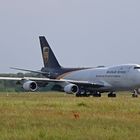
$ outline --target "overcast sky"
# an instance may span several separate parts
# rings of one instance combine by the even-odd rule
[[[53,50],[61,65],[67,67],[80,67],[104,65],[107,66],[120,64],[127,63],[136,63],[140,64],[140,0],[10,0],[0,0],[0,73],[15,72],[14,70],[10,70],[9,68],[10,66],[38,70],[43,66],[42,58],[39,44],[38,35],[45,35],[47,39]]]

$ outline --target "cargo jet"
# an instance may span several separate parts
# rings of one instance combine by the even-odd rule
[[[65,68],[61,67],[57,60],[48,43],[45,38],[46,37],[40,37],[40,39],[42,54],[44,62],[44,67],[39,71],[35,71],[16,68],[13,69],[28,71],[31,72],[39,73],[45,76],[45,78],[25,77],[21,78],[7,77],[0,77],[0,79],[5,80],[13,80],[18,81],[26,91],[36,91],[39,87],[43,85],[47,85],[49,83],[53,83],[57,85],[60,85],[65,92],[69,94],[74,94],[79,97],[80,96],[87,96],[85,97],[92,95],[92,96],[101,97],[101,93],[108,92],[109,92],[108,97],[116,97],[116,96],[115,92],[120,91],[128,91],[133,92],[132,96],[137,98],[139,91],[140,93],[139,87],[140,89],[140,65],[136,64],[127,64],[108,67],[104,67],[84,68]]]

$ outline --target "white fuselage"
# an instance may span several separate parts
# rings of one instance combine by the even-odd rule
[[[140,65],[134,64],[124,64],[126,65],[121,65],[109,67],[105,67],[89,69],[72,72],[63,77],[63,79],[72,80],[82,81],[86,81],[91,83],[95,83],[100,84],[105,86],[99,89],[106,90],[118,91],[125,90],[132,90],[136,89],[140,87]]]

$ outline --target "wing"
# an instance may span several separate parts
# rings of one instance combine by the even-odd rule
[[[73,84],[77,86],[81,89],[92,90],[100,90],[105,87],[108,87],[106,86],[108,85],[103,82],[95,81],[97,82],[81,81],[76,80],[60,79],[54,79],[44,78],[28,77],[19,78],[17,77],[0,77],[0,80],[11,80],[16,81],[17,84],[21,84],[23,88],[27,91],[36,91],[38,87],[44,87],[50,83],[57,84],[55,85],[59,85],[63,88],[65,88],[65,87],[70,85]]]
[[[10,80],[17,81],[21,81],[22,79],[23,78],[11,77],[0,77],[0,80]]]
[[[59,84],[64,83],[68,83],[66,84],[70,83],[75,84],[79,86],[93,87],[97,88],[104,87],[104,83],[102,82],[98,83],[100,82],[96,82],[82,81],[74,80],[60,79],[55,79],[43,78],[29,77],[17,78],[19,77],[0,77],[0,80],[7,80],[22,81],[34,81],[38,83],[38,82],[41,83],[41,82],[46,83],[61,83]]]
[[[56,79],[42,78],[37,78],[29,77],[25,77],[21,80],[29,80],[36,81],[38,83],[42,83],[40,82],[45,83],[49,83],[64,84],[71,84],[69,83],[75,84],[80,87],[87,88],[100,88],[105,86],[106,85],[102,82],[96,82],[82,81],[74,80],[60,79]]]

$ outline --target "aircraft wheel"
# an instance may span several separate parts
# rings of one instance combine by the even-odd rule
[[[93,97],[101,97],[101,94],[99,93],[93,93],[93,95],[92,93]]]
[[[138,94],[132,94],[133,99],[134,98],[137,98],[138,96]]]
[[[76,97],[89,97],[89,95],[87,94],[76,94]]]
[[[108,94],[108,97],[116,97],[116,94],[112,92]]]
[[[78,93],[74,96],[78,97],[81,97],[81,94]]]
[[[82,90],[80,91],[76,94],[76,97],[89,97],[89,93],[88,95],[86,90]]]
[[[81,95],[83,97],[87,97],[87,91],[86,90],[82,90]]]

